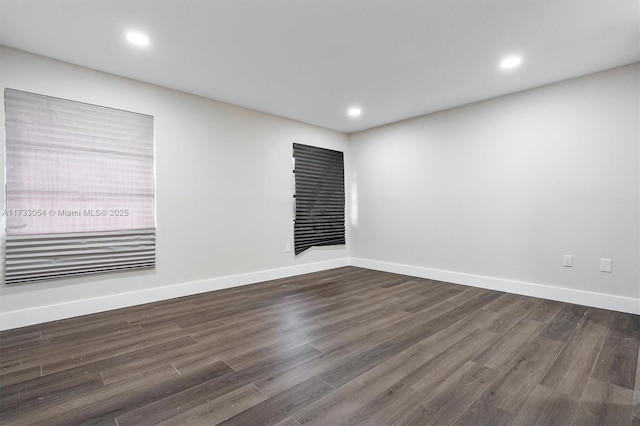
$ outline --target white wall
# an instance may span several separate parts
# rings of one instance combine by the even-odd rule
[[[397,123],[350,135],[353,210],[350,250],[353,262],[358,265],[557,299],[562,299],[640,313],[639,243],[640,143],[640,66],[635,64]],[[613,258],[613,274],[599,272],[599,258]],[[573,254],[574,268],[563,268],[563,254]]]
[[[315,248],[299,256],[284,252],[285,243],[293,243],[291,158],[293,141],[343,151],[347,149],[348,137],[344,134],[159,87],[106,74],[0,46],[0,86],[154,115],[155,119],[157,194],[157,269],[153,271],[97,276],[0,288],[0,328],[7,328],[197,292],[344,265],[349,261],[346,246],[331,248]],[[348,153],[345,153],[346,171],[348,176]],[[3,107],[0,122],[5,123]]]
[[[98,276],[0,288],[0,329],[14,327],[155,300],[350,264],[640,313],[640,208],[640,65],[632,65],[385,126],[351,136],[25,53],[0,46],[0,86],[155,115],[156,131],[157,195],[157,269],[153,271]],[[345,151],[348,205],[347,247],[316,248],[298,257],[284,251],[284,244],[293,240],[291,209],[291,145],[293,141]],[[598,272],[599,258],[613,258],[613,274]],[[574,268],[562,268],[562,254],[574,255]],[[0,122],[4,122],[4,109],[0,107]]]

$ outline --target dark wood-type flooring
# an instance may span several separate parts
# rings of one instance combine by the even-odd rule
[[[0,332],[1,377],[0,424],[180,425],[326,425],[353,424],[376,425],[531,425],[640,425],[640,316],[345,266],[338,269]]]

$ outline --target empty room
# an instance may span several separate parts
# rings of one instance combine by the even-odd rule
[[[414,425],[640,425],[640,1],[631,0],[0,0],[1,170],[0,423],[4,425]]]

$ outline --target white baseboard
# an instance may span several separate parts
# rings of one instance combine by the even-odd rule
[[[594,307],[635,314],[640,314],[640,299],[612,295],[559,287],[503,279],[428,268],[356,258],[350,258],[351,265],[364,268],[406,275],[488,289],[529,296]]]
[[[477,287],[595,307],[640,315],[640,299],[631,298],[544,285],[455,272],[394,263],[356,258],[343,258],[333,260],[306,264],[191,282],[177,284],[100,297],[0,313],[0,330],[5,330],[84,315],[180,297],[298,275],[326,270],[350,265],[369,269],[389,272]]]
[[[164,300],[234,287],[331,269],[350,265],[349,258],[342,258],[333,260],[286,267],[192,282],[183,283],[82,300],[36,307],[3,313],[0,314],[0,330],[5,330],[84,315]]]

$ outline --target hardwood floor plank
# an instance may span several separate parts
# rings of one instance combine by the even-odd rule
[[[192,351],[181,352],[170,357],[170,361],[174,368],[180,372],[180,374],[187,374],[205,368],[221,360],[219,356],[215,355],[215,350],[207,345],[196,344],[189,347]]]
[[[261,392],[253,385],[247,385],[223,395],[218,398],[208,401],[190,410],[184,411],[180,414],[166,421],[159,423],[160,426],[179,425],[215,425],[225,421],[247,410],[268,399],[266,395]]]
[[[45,341],[52,342],[71,335],[78,337],[86,338],[96,334],[124,328],[130,325],[126,320],[122,318],[116,313],[107,311],[81,317],[77,317],[66,320],[61,320],[43,324],[39,324],[34,327],[41,331],[41,339]]]
[[[585,389],[583,396],[571,424],[576,426],[591,425],[610,425],[623,426],[631,424],[632,406],[633,391],[621,387],[592,378],[590,378]]]
[[[27,381],[41,376],[42,370],[42,365],[36,365],[32,367],[5,369],[0,376],[0,388],[8,386],[14,384]],[[20,367],[19,365],[16,367]]]
[[[386,288],[391,288],[399,285],[408,283],[409,282],[413,282],[414,278],[408,278],[405,276],[399,276],[394,279],[380,286],[383,288],[388,289]]]
[[[588,307],[584,316],[576,331],[581,330],[586,332],[593,333],[600,335],[606,335],[614,316],[614,312],[596,308]]]
[[[208,343],[214,345],[221,345],[228,341],[235,341],[240,339],[258,335],[262,332],[273,327],[278,327],[281,320],[272,320],[263,322],[244,324],[236,323],[220,327],[206,328],[189,334],[201,343]],[[285,328],[286,331],[291,328]]]
[[[340,349],[346,345],[356,342],[371,335],[378,336],[382,341],[392,337],[392,334],[383,330],[379,330],[370,324],[356,324],[332,334],[325,336],[311,342],[309,344],[324,353],[332,352]]]
[[[41,339],[42,333],[38,330],[31,331],[28,331],[21,334],[9,334],[5,337],[3,337],[0,347],[0,357],[6,356],[8,354],[17,351],[24,351],[28,348],[35,348],[47,343]]]
[[[221,425],[247,425],[262,426],[273,425],[285,419],[311,403],[335,389],[315,376],[305,381],[248,409],[221,423]]]
[[[189,304],[185,308],[184,304],[177,304],[167,307],[157,308],[153,310],[141,311],[136,315],[128,316],[127,321],[132,324],[138,324],[143,328],[148,330],[160,326],[164,326],[176,323],[181,320],[187,320],[193,317],[202,317],[211,313],[208,309]],[[212,319],[209,315],[207,319]]]
[[[105,384],[110,384],[127,378],[134,374],[138,374],[148,370],[152,370],[161,365],[173,364],[177,369],[176,365],[180,365],[185,359],[189,359],[201,353],[206,353],[208,362],[213,363],[221,360],[219,357],[210,355],[210,348],[197,343],[193,343],[187,338],[175,340],[172,346],[156,346],[109,359],[109,362],[102,362],[98,368]],[[155,356],[150,356],[151,352]]]
[[[438,354],[433,348],[418,344],[414,345],[366,372],[353,380],[338,388],[330,394],[312,404],[294,416],[301,424],[317,422],[321,420],[330,424],[340,423],[339,419],[348,418],[364,404],[394,385],[402,378]]]
[[[104,385],[98,371],[86,372],[76,369],[60,372],[7,386],[3,386],[0,393],[0,411],[3,417],[23,414],[39,407],[51,407],[90,391],[102,388]]]
[[[401,306],[398,308],[404,311],[411,313],[415,313],[428,308],[446,300],[461,292],[458,290],[445,288],[431,295],[420,298],[413,297]]]
[[[146,370],[150,370],[167,363],[159,354],[163,356],[176,350],[184,350],[184,348],[197,344],[193,338],[188,336],[170,340],[148,347],[91,362],[81,359],[76,363],[69,363],[68,369],[62,370],[58,369],[55,371],[74,372],[79,375],[86,375],[90,373],[95,373],[102,376],[103,374],[109,379],[111,375],[122,375],[123,372],[138,372]],[[44,377],[50,374],[46,365],[43,368]]]
[[[369,327],[377,329],[385,329],[387,325],[406,318],[411,315],[410,313],[396,310],[394,306],[392,306],[385,310],[379,310],[371,311],[364,315],[357,315],[348,319],[359,324],[365,324]]]
[[[289,417],[279,422],[275,425],[273,426],[300,426],[300,423],[292,417]]]
[[[476,287],[468,287],[462,286],[460,293],[452,297],[447,302],[454,305],[458,305],[475,298],[492,293],[494,291]],[[497,297],[505,293],[498,292]]]
[[[302,425],[315,425],[320,426],[340,424],[386,425],[391,424],[422,399],[423,395],[400,383],[396,383],[387,388],[381,389],[372,395],[368,396],[366,400],[358,403],[352,398],[338,401],[334,399],[320,409],[315,408],[300,411],[293,417]]]
[[[143,330],[137,325],[131,326],[127,325],[113,330],[110,329],[97,332],[88,336],[84,333],[73,334],[64,336],[60,339],[48,340],[41,340],[41,345],[37,346],[29,346],[21,350],[11,352],[0,357],[0,366],[12,365],[16,360],[25,366],[34,365],[40,365],[46,363],[50,363],[57,359],[66,359],[69,352],[69,346],[72,345],[76,355],[92,352],[97,346],[114,348],[123,346],[123,341],[126,342],[129,338],[134,341],[138,341]],[[177,327],[172,327],[175,332]]]
[[[605,336],[601,334],[592,333],[585,330],[592,328],[585,328],[577,331],[573,334],[541,381],[540,383],[547,388],[553,389],[563,394],[579,398],[582,394],[596,362],[604,341]]]
[[[485,401],[502,410],[517,414],[528,398],[530,394],[542,378],[557,356],[564,344],[559,342],[538,336],[517,355],[504,374],[494,381],[483,395]]]
[[[2,351],[5,346],[10,347],[14,345],[14,344],[27,343],[40,340],[42,332],[38,328],[32,326],[17,328],[9,330],[1,331],[2,339],[2,344],[0,347],[0,356],[2,353]]]
[[[72,399],[58,401],[48,405],[41,405],[25,412],[11,413],[3,413],[3,422],[19,425],[30,424],[45,424],[50,423],[52,419],[56,418],[56,424],[74,424],[64,418],[76,410],[83,410],[99,401],[108,400],[116,395],[126,394],[135,390],[139,391],[174,378],[178,377],[174,369],[169,366],[164,366],[152,371],[133,376],[115,386],[104,386],[91,391],[78,394]],[[99,412],[93,418],[88,420],[89,423],[107,422],[114,417],[107,415],[101,416]]]
[[[454,423],[455,426],[478,426],[482,425],[499,426],[509,426],[514,424],[513,419],[514,415],[507,411],[502,410],[494,406],[487,400],[481,397],[480,396],[463,414]]]
[[[112,389],[116,389],[120,387],[124,389],[130,388],[131,389],[138,387],[143,388],[148,384],[154,382],[175,379],[181,375],[171,364],[163,364],[153,369],[149,369],[133,373],[115,384],[106,385],[105,388]],[[209,371],[213,371],[219,368],[223,368],[221,364],[214,365],[211,365],[206,368],[200,369],[205,372]]]
[[[417,328],[400,335],[396,336],[381,343],[368,350],[347,358],[343,362],[319,376],[323,380],[337,388],[379,364],[424,339],[433,333],[431,330],[423,328]]]
[[[118,426],[117,419],[115,418],[111,419],[109,419],[102,422],[95,423],[95,426]]]
[[[525,318],[498,339],[491,345],[475,357],[474,361],[496,370],[501,371],[509,364],[510,364],[516,355],[524,349],[536,335],[538,335],[545,325],[536,321],[532,321]]]
[[[511,313],[514,311],[527,311],[527,314],[531,312],[536,305],[540,303],[540,300],[531,297],[507,293],[505,293],[493,301],[484,306],[483,309],[501,313]]]
[[[312,342],[320,338],[333,334],[350,327],[352,323],[348,321],[337,321],[329,324],[320,323],[311,324],[307,327],[302,327],[299,329],[284,333],[278,333],[277,330],[272,330],[250,340],[242,340],[224,348],[216,347],[213,352],[224,360],[239,359],[243,359],[252,355],[259,356],[260,353],[269,353],[275,351],[285,351],[298,346]]]
[[[385,328],[385,330],[396,333],[408,328],[424,326],[436,330],[441,330],[448,327],[489,303],[502,295],[504,293],[484,290],[476,293],[476,295],[470,299],[466,299],[462,302],[458,304],[452,304],[451,300],[461,295],[462,292],[442,302],[393,324]]]
[[[345,345],[333,348],[329,351],[325,351],[320,355],[304,363],[294,367],[289,370],[276,375],[271,375],[255,382],[254,383],[261,391],[270,396],[281,392],[292,386],[305,380],[311,377],[320,375],[332,368],[346,357],[364,351],[381,342],[386,340],[390,337],[381,331],[376,331],[352,341]]]
[[[591,375],[593,378],[632,390],[634,389],[638,357],[638,353],[640,345],[640,341],[627,337],[628,338],[619,337],[619,332],[613,331],[608,334],[605,340],[594,369]]]
[[[484,328],[495,333],[502,334],[509,331],[527,317],[531,310],[532,306],[531,304],[524,308],[516,308],[499,314],[496,318],[490,325],[483,327]],[[493,312],[492,310],[487,312]]]
[[[407,312],[408,315],[400,318],[394,321],[390,321],[383,325],[383,330],[392,333],[397,334],[412,328],[423,326],[428,322],[444,314],[446,314],[452,311],[456,308],[456,306],[445,301],[413,314]]]
[[[499,337],[494,333],[483,330],[475,330],[475,331],[435,357],[430,360],[420,367],[401,379],[401,382],[420,392],[426,394],[432,389],[438,386],[445,380],[472,359],[475,355],[494,342]]]
[[[488,329],[492,328],[496,321],[499,321],[500,314],[490,311],[478,310],[473,312],[456,322],[445,328],[438,331],[424,340],[420,342],[420,344],[431,347],[439,353],[449,348],[478,329],[489,331]]]
[[[352,425],[389,425],[393,424],[403,417],[407,411],[411,411],[420,401],[424,399],[424,395],[401,383],[398,383],[385,390],[365,404],[362,404],[351,416],[341,420],[342,422]],[[329,419],[317,419],[320,421],[315,423],[321,425],[332,424],[325,421]]]
[[[294,320],[290,319],[283,323],[281,321],[247,326],[239,326],[233,325],[226,329],[222,329],[205,337],[201,336],[196,337],[197,341],[215,348],[215,353],[226,358],[233,358],[249,351],[272,345],[277,342],[286,342],[297,341],[301,344],[334,333],[347,327],[352,323],[348,321],[340,321],[328,322],[318,321],[314,319]]]
[[[258,309],[244,310],[234,310],[234,314],[227,314],[219,317],[224,320],[224,324],[229,325],[237,324],[244,326],[261,322],[269,323],[274,321],[278,321],[284,317],[304,317],[309,315],[312,310],[319,308],[326,307],[327,300],[316,296],[312,296],[302,295],[303,296],[288,297],[278,302],[275,302]],[[337,300],[331,299],[335,302]]]
[[[0,423],[11,425],[42,424],[130,425],[235,424],[275,424],[280,426],[356,424],[372,425],[439,424],[468,425],[602,423],[640,426],[640,316],[353,267],[345,267],[189,296],[0,332]]]
[[[125,356],[135,351],[141,351],[159,345],[165,345],[169,342],[179,339],[186,339],[182,343],[196,344],[195,340],[184,334],[182,330],[174,326],[169,326],[142,333],[141,335],[133,335],[124,337],[120,340],[114,342],[110,341],[94,345],[91,349],[84,352],[75,352],[73,347],[66,352],[58,353],[48,358],[43,364],[43,375],[78,367],[120,356]]]
[[[527,317],[528,319],[545,323],[547,323],[553,319],[564,306],[565,304],[561,302],[549,300],[542,300],[531,312]]]
[[[640,341],[640,315],[636,315],[619,312],[615,312],[613,318],[610,329],[612,333],[615,337],[628,338]]]
[[[468,362],[444,380],[440,385],[428,390],[428,397],[418,404],[413,410],[408,412],[400,419],[396,421],[396,425],[434,425],[453,424],[472,404],[497,376],[499,372],[472,362]]]
[[[426,325],[432,328],[439,330],[443,329],[459,321],[499,297],[504,293],[493,291],[488,291],[486,290],[477,296],[456,305],[453,309],[442,314],[428,322]],[[451,302],[452,299],[460,295],[460,292],[459,294],[451,298],[446,302]]]
[[[140,381],[129,381],[123,386],[107,386],[95,392],[87,392],[81,397],[86,402],[78,408],[64,409],[58,406],[59,412],[57,419],[62,424],[88,424],[106,420],[110,418],[116,417],[121,425],[131,424],[128,416],[129,412],[185,390],[193,388],[203,383],[211,382],[217,378],[230,374],[232,370],[222,362],[218,362],[206,370],[200,370],[196,374],[186,375],[178,375],[172,374],[168,379],[164,376],[157,376],[153,375],[151,381],[141,388],[139,387]],[[132,424],[155,424],[156,420],[137,419]],[[177,414],[174,409],[171,413],[173,415]]]
[[[488,330],[498,333],[503,333],[509,330],[530,314],[541,302],[539,299],[517,295],[504,294],[481,309],[499,313],[500,315],[492,326]]]
[[[117,417],[131,424],[138,424],[143,422],[147,424],[156,424],[169,419],[179,414],[179,410],[191,410],[211,400],[238,389],[270,374],[276,374],[316,356],[320,353],[315,349],[307,345],[303,345],[284,354],[279,354],[270,359],[264,361],[263,363],[241,371],[235,372],[228,367],[227,373],[171,393],[128,411]],[[192,374],[197,376],[200,371],[196,371]]]
[[[530,397],[513,422],[517,425],[556,426],[564,426],[569,425],[578,406],[580,398],[555,391],[543,386],[537,386],[531,393]]]
[[[542,333],[543,337],[561,342],[566,342],[569,338],[585,315],[587,308],[582,306],[576,305],[565,304],[555,317],[550,321],[548,325]]]

